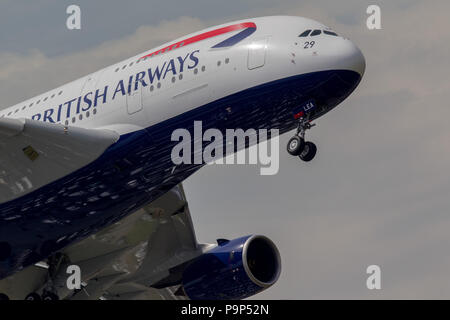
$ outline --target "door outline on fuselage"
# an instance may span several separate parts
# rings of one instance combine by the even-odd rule
[[[133,91],[132,91],[126,95],[127,111],[129,115],[131,115],[143,110],[142,86],[140,85],[139,85],[137,90]]]
[[[81,89],[80,95],[83,97],[87,94],[91,92],[92,92],[93,96],[96,94],[96,90],[99,89],[99,84],[105,72],[105,70],[101,70],[99,71],[94,73],[87,76],[85,81]]]
[[[255,40],[249,45],[247,62],[247,66],[249,70],[260,68],[264,66],[266,62],[266,58],[268,43],[268,38],[264,38],[264,39]]]

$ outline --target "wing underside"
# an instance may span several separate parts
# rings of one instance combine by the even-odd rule
[[[80,242],[64,249],[58,257],[57,263],[50,261],[43,262],[44,266],[53,263],[60,266],[58,271],[50,272],[38,264],[0,281],[0,292],[5,292],[13,299],[22,299],[31,292],[42,292],[51,284],[51,290],[58,292],[59,298],[76,300],[97,299],[124,299],[186,299],[180,287],[180,269],[186,263],[194,259],[208,249],[209,245],[198,245],[189,210],[182,185],[180,184],[155,201],[125,218],[119,222]],[[70,265],[80,266],[83,284],[82,290],[76,292],[68,290],[66,285],[67,277],[66,268]]]
[[[119,135],[113,130],[88,129],[75,127],[68,127],[58,124],[48,123],[27,119],[18,119],[0,118],[0,204],[20,197],[85,166],[99,157],[105,150],[119,139]]]

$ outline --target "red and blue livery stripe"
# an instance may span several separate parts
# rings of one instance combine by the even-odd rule
[[[256,24],[252,22],[245,22],[224,27],[203,33],[178,42],[165,47],[142,57],[141,59],[143,59],[158,55],[159,54],[174,50],[203,40],[211,38],[238,30],[242,30],[242,31],[225,40],[214,46],[211,48],[223,48],[232,46],[243,40],[248,37],[256,31]]]

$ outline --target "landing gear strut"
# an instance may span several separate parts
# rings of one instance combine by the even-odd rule
[[[35,291],[28,294],[25,298],[25,300],[32,301],[53,301],[60,300],[60,296],[57,294],[64,293],[64,289],[63,282],[65,285],[65,272],[66,268],[70,263],[69,258],[65,255],[61,253],[56,253],[51,256],[45,261],[42,261],[34,265],[37,267],[48,269],[46,277],[45,282],[42,286]]]
[[[315,124],[311,124],[310,121],[304,118],[300,118],[298,126],[296,135],[292,137],[289,141],[287,145],[287,149],[288,153],[294,156],[299,156],[300,159],[306,162],[313,160],[317,152],[317,148],[315,144],[311,142],[305,142],[305,136],[306,130],[308,130],[315,126]]]

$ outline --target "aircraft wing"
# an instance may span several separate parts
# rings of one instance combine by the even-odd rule
[[[87,129],[75,127],[67,127],[59,124],[49,123],[27,119],[20,119],[0,118],[0,203],[8,201],[24,195],[83,167],[97,158],[111,145],[119,139],[119,135],[115,131],[106,129]]]
[[[56,265],[60,266],[58,271],[42,271],[42,266],[32,266],[0,282],[0,292],[7,292],[12,299],[22,299],[30,292],[42,292],[48,284],[47,278],[52,277],[52,283],[60,298],[77,300],[94,299],[165,299],[186,299],[180,289],[181,273],[185,264],[197,257],[214,245],[202,245],[197,243],[189,209],[182,185],[180,184],[155,201],[96,234],[78,243],[64,249]],[[66,271],[68,265],[78,265],[81,271],[83,286],[81,290],[74,292],[67,289],[66,282],[68,278]]]

